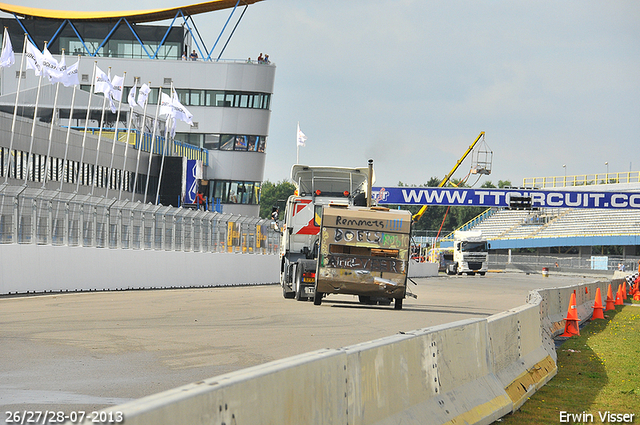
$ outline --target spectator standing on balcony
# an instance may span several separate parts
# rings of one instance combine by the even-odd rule
[[[265,54],[264,61],[265,64],[270,64],[269,57],[270,56]]]
[[[264,59],[263,57],[263,53],[260,53],[260,54],[257,60],[259,64],[263,63]]]
[[[190,55],[190,59],[193,61],[196,61],[198,59],[198,55],[195,50],[195,48]]]

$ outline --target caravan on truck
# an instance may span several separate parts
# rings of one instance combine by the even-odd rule
[[[327,294],[345,294],[358,295],[360,302],[370,304],[379,303],[388,305],[395,300],[395,309],[401,309],[406,292],[407,271],[409,259],[411,221],[411,212],[372,206],[371,189],[373,178],[373,166],[370,160],[368,168],[318,167],[294,165],[291,175],[296,187],[295,193],[287,200],[283,224],[281,228],[282,238],[280,250],[280,281],[284,297],[300,300],[313,299],[315,305],[319,305]],[[273,217],[277,221],[277,210]]]

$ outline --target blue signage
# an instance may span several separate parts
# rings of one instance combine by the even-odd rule
[[[614,192],[520,189],[505,189],[441,188],[419,187],[374,187],[372,191],[372,197],[379,205],[439,205],[462,206],[508,207],[511,197],[530,197],[532,208],[590,208],[613,209],[640,209],[640,192]]]
[[[198,189],[198,160],[187,160],[186,171],[186,184],[185,203],[196,203],[196,196]]]

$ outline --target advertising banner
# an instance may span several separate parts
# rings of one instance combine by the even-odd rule
[[[372,191],[372,198],[380,205],[439,205],[462,206],[509,207],[511,197],[531,197],[531,208],[591,208],[614,209],[640,209],[640,192],[576,191],[570,190],[502,189],[492,188],[484,189],[462,188],[401,187],[374,187]]]

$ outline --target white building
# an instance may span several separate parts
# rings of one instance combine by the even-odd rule
[[[134,136],[125,144],[129,113],[126,97],[132,85],[146,83],[151,87],[144,131],[150,137],[159,89],[168,94],[173,85],[181,102],[193,115],[193,126],[178,121],[174,145],[167,155],[184,156],[203,161],[201,191],[226,213],[256,216],[268,145],[268,136],[275,71],[275,64],[218,59],[221,50],[207,52],[189,17],[194,14],[229,8],[232,18],[241,14],[235,1],[218,0],[180,8],[142,12],[65,12],[1,5],[0,10],[18,16],[0,20],[8,29],[16,56],[16,64],[1,70],[0,78],[0,184],[6,180],[9,185],[26,184],[30,186],[111,197],[118,193],[140,200],[156,202],[155,194],[161,163],[164,168],[161,191],[169,187],[168,181],[177,178],[176,161],[162,161],[161,155],[154,154],[149,164],[149,146],[141,137],[143,108],[136,108],[133,115]],[[25,31],[40,51],[46,45],[56,60],[64,48],[68,67],[80,57],[79,76],[82,90],[77,90],[73,116],[69,119],[74,89],[60,86],[54,115],[55,86],[44,80],[38,96],[38,79],[32,70],[19,71]],[[117,116],[108,110],[102,120],[103,95],[92,96],[90,118],[86,121],[94,62],[101,69],[121,76],[126,72],[120,118],[117,125],[119,142],[112,143]],[[94,133],[83,137],[85,125],[99,134],[100,121],[103,125],[101,142]],[[145,23],[174,18],[173,26],[149,25]],[[19,76],[21,76],[16,120],[14,125],[14,105]],[[196,50],[198,60],[183,60],[182,54]],[[38,102],[35,132],[31,132],[36,97]],[[67,143],[67,125],[73,129]],[[244,1],[244,7],[259,0]],[[157,136],[164,136],[162,125]],[[53,120],[52,138],[48,134]],[[144,148],[138,155],[138,145]],[[146,187],[148,169],[149,183]]]

